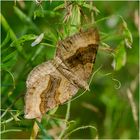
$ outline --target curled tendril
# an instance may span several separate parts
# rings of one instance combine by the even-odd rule
[[[114,76],[109,77],[115,82],[114,88],[116,89],[120,89],[121,85],[121,82],[118,80],[114,78],[112,77]],[[103,76],[103,77],[112,75],[112,73],[108,73]]]
[[[89,86],[90,86],[93,79],[93,78],[98,71],[102,68],[102,65],[93,73],[89,82]],[[82,93],[74,98],[73,97],[70,101],[74,101],[75,100],[80,97],[88,91],[86,90],[85,89]],[[66,104],[69,102],[69,101],[68,102],[63,103]]]
[[[119,80],[112,78],[112,80],[116,82],[114,86],[115,89],[120,89],[121,85],[121,82]]]
[[[102,66],[102,65],[93,73],[89,82],[89,86],[90,86],[94,76],[100,69],[101,71]]]

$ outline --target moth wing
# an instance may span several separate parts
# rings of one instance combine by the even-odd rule
[[[34,118],[38,118],[42,116],[42,112],[40,110],[40,105],[42,101],[41,100],[41,95],[48,87],[49,89],[50,79],[50,73],[55,72],[55,68],[54,67],[51,63],[51,61],[47,61],[49,62],[45,62],[35,67],[29,74],[27,79],[26,84],[27,89],[25,97],[25,106],[24,110],[25,114],[25,118],[31,119]]]
[[[32,86],[30,85],[31,86],[26,85],[28,86],[27,89],[25,97],[25,106],[24,108],[25,118],[30,119],[37,118],[41,118],[42,116],[42,112],[40,110],[40,105],[42,101],[41,99],[41,95],[48,87],[50,79],[50,77],[51,76],[47,75],[43,77],[41,77],[38,79],[33,79],[35,80],[33,85]],[[28,82],[30,83],[30,80],[28,79],[29,81]]]
[[[93,67],[94,62],[95,62],[97,51],[99,43],[99,37],[98,30],[96,29],[91,28],[86,31],[81,32],[65,39],[65,40],[59,42],[57,48],[56,53],[56,57],[58,57],[62,59],[63,63],[65,63],[69,68],[71,70],[78,76],[85,80],[88,80],[91,74]]]
[[[28,88],[33,87],[34,87],[34,83],[38,81],[39,81],[40,78],[44,77],[44,75],[47,75],[54,72],[56,70],[54,66],[52,65],[51,61],[46,61],[48,62],[45,62],[41,64],[38,65],[34,68],[33,69],[29,74],[27,78],[26,83],[27,88],[30,87]]]
[[[25,118],[31,119],[36,118],[41,118],[44,113],[60,104],[62,104],[68,100],[74,95],[76,94],[79,88],[74,85],[59,72],[52,63],[52,61],[49,61],[39,65],[32,70],[29,75],[27,79],[26,86],[27,84],[27,90],[25,98]]]
[[[50,79],[49,88],[43,92],[42,91],[40,98],[41,96],[41,100],[40,109],[42,113],[43,114],[48,111],[54,108],[60,104],[62,104],[67,101],[73,96],[76,94],[79,88],[75,85],[74,85],[64,76],[56,69],[57,70],[52,73],[50,73]]]

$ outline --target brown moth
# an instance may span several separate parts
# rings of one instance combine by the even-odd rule
[[[91,75],[96,56],[99,43],[99,35],[97,29],[90,28],[89,30],[83,31],[65,39],[65,40],[59,42],[56,50],[56,54],[53,60],[48,61],[41,64],[35,67],[29,74],[26,82],[27,88],[27,92],[25,98],[25,118],[30,119],[37,118],[41,118],[43,114],[52,109],[56,107],[57,105],[62,104],[67,101],[78,92],[78,89],[81,88],[88,90],[89,88],[88,83],[87,83],[90,76]]]

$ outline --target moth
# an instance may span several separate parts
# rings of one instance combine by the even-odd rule
[[[26,82],[27,90],[25,97],[25,118],[30,119],[36,118],[40,118],[44,115],[43,114],[61,104],[69,100],[77,93],[80,88],[87,90],[89,90],[88,80],[89,80],[94,65],[99,44],[99,34],[97,29],[95,28],[90,28],[85,31],[82,31],[61,41],[59,41],[56,49],[56,53],[54,59],[43,63],[35,67],[29,74]]]

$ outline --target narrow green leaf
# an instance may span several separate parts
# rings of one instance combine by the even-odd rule
[[[55,108],[49,111],[49,115],[51,115],[55,114],[56,110],[57,112],[58,106],[55,107]]]
[[[112,63],[114,69],[116,70],[120,70],[122,67],[123,66],[125,65],[126,61],[126,53],[125,48],[123,40],[118,46],[116,49],[114,57],[113,65]]]
[[[101,45],[106,48],[111,48],[109,45],[104,42],[101,42]]]
[[[34,61],[36,57],[40,54],[44,47],[43,45],[40,45],[36,50],[34,54],[33,55],[32,57],[31,55],[31,61]]]
[[[36,19],[38,17],[42,17],[42,19],[45,15],[43,9],[40,8],[40,9],[34,11],[34,19]]]
[[[27,24],[28,26],[29,24],[31,28],[32,28],[37,32],[39,32],[39,29],[38,28],[27,15],[24,14],[19,8],[15,7],[14,6],[14,10],[17,15],[21,20],[23,22]]]
[[[69,16],[69,20],[67,20],[67,25],[70,25],[69,31],[69,35],[73,34],[73,33],[77,32],[77,28],[78,30],[77,26],[78,28],[81,24],[81,14],[79,5],[76,4],[72,6],[71,15]]]
[[[15,34],[8,24],[6,20],[2,14],[0,12],[0,18],[1,20],[0,21],[2,25],[5,30],[5,31],[10,33],[10,36],[13,41],[16,41],[17,38]],[[17,50],[20,54],[21,49],[18,47],[17,46]],[[21,55],[25,58],[26,58],[25,54]]]
[[[14,6],[14,10],[15,12],[21,20],[22,21],[25,23],[30,23],[31,22],[30,18],[23,13],[19,8],[15,7]]]
[[[9,42],[10,38],[10,32],[8,32],[5,39],[4,40],[0,46],[1,46],[1,49],[3,47]]]
[[[78,5],[74,5],[72,11],[71,24],[72,25],[80,25],[81,23],[81,18],[80,7]]]
[[[46,43],[43,42],[41,43],[40,44],[40,45],[47,46],[47,47],[51,47],[55,48],[56,46],[53,45],[45,42]]]
[[[33,34],[29,34],[25,35],[16,40],[9,45],[12,47],[14,47],[17,46],[15,47],[22,46],[22,42],[23,44],[24,42],[36,39],[37,36]]]
[[[5,69],[12,68],[12,66],[16,63],[17,57],[16,58],[17,54],[16,56],[12,57],[13,58],[8,61],[3,63],[3,61],[0,66],[1,66],[1,69]]]
[[[84,7],[88,9],[94,10],[93,11],[97,14],[99,14],[101,12],[94,6],[89,5],[91,4],[84,3],[83,6]]]
[[[14,32],[13,31],[4,17],[0,12],[0,22],[2,25],[2,26],[5,30],[5,31],[10,33],[10,36],[12,40],[16,40],[16,36]]]
[[[12,66],[16,63],[18,51],[17,52],[16,48],[11,48],[8,44],[8,46],[2,48],[1,53],[1,58],[2,56],[1,63],[2,68],[12,68]]]
[[[123,25],[124,29],[124,33],[125,43],[128,48],[132,48],[132,46],[133,40],[132,35],[129,29],[128,28],[126,21],[124,20],[122,16],[119,17],[121,18]]]
[[[133,39],[132,36],[131,32],[127,29],[126,28],[124,32],[125,36],[125,43],[128,48],[132,48]]]
[[[5,69],[2,70],[6,71],[11,77],[13,82],[13,88],[15,88],[15,80],[14,76],[9,70]]]
[[[44,127],[39,121],[35,120],[41,131],[44,137],[48,139],[49,138],[51,138],[47,133],[46,129]]]
[[[2,61],[3,62],[7,61],[11,59],[17,55],[17,51],[14,51],[12,52],[8,55],[3,58]]]
[[[53,11],[60,10],[60,9],[64,9],[65,8],[65,4],[63,3],[59,5],[53,9]]]
[[[57,42],[58,41],[58,37],[57,32],[55,29],[51,28],[50,29],[48,26],[47,31],[45,34],[44,38],[48,40],[50,39],[50,41]]]

